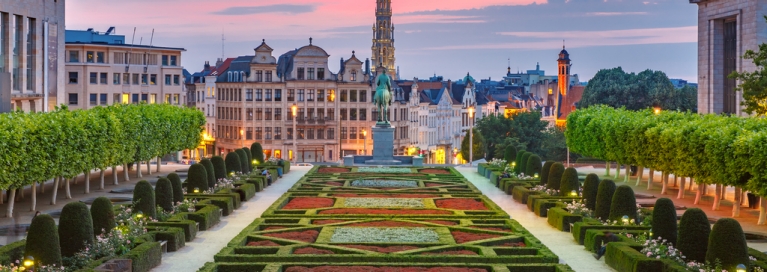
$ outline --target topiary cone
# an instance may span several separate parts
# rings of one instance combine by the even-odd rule
[[[187,193],[193,193],[196,187],[200,192],[205,191],[209,189],[208,182],[208,176],[205,168],[202,164],[198,164],[191,165],[188,171],[187,188]]]
[[[521,164],[522,157],[526,151],[521,151],[517,153],[515,160],[515,164],[514,171],[516,174],[520,174]]]
[[[546,185],[548,189],[552,189],[559,190],[562,176],[564,173],[565,169],[563,164],[559,163],[555,163],[551,166],[547,179],[547,185]]]
[[[246,152],[245,153],[247,157],[246,161],[247,163],[248,169],[248,173],[252,172],[253,170],[253,166],[252,161],[253,163],[252,153],[248,147],[245,147],[241,149]]]
[[[232,173],[241,172],[241,167],[240,156],[235,152],[231,152],[229,153],[228,153],[225,160],[226,164],[226,168],[229,173]]]
[[[689,260],[704,263],[706,260],[709,236],[711,232],[711,225],[708,220],[706,213],[702,210],[698,208],[692,208],[685,211],[679,223],[678,236],[676,246],[687,258]]]
[[[585,201],[586,206],[589,210],[594,211],[596,207],[596,202],[598,189],[600,181],[598,175],[591,173],[586,176],[583,187],[583,197]]]
[[[219,156],[215,156],[211,158],[211,161],[214,167],[214,172],[216,181],[223,178],[227,178],[226,177],[228,173],[225,162],[223,158]]]
[[[509,164],[516,159],[517,153],[517,148],[512,145],[508,145],[510,146],[506,146],[504,153],[504,160],[506,160]]]
[[[556,162],[552,161],[546,161],[543,165],[540,175],[540,185],[547,185],[548,181],[549,172],[551,168],[551,166]]]
[[[183,202],[184,198],[182,187],[182,183],[180,177],[175,173],[170,173],[167,177],[170,181],[172,186],[173,192],[173,199],[174,203]]]
[[[714,225],[709,236],[706,258],[707,262],[714,263],[718,260],[721,264],[723,269],[729,271],[734,271],[738,264],[750,265],[747,243],[741,226],[737,220],[730,218],[721,218]]]
[[[528,176],[532,177],[536,174],[540,175],[542,168],[541,170],[542,165],[541,158],[537,155],[532,155],[528,158],[525,169],[526,170],[525,175]]]
[[[216,180],[215,171],[213,164],[209,159],[205,158],[200,161],[200,165],[201,164],[205,167],[207,176],[207,181],[208,187],[214,187],[216,184],[217,178]]]
[[[71,257],[93,244],[94,237],[93,224],[90,212],[86,204],[79,202],[71,202],[63,207],[59,221],[58,235],[61,248],[61,253],[63,257]]]
[[[250,148],[251,154],[252,159],[257,161],[259,165],[265,163],[263,149],[260,143],[256,142],[252,144]]]
[[[141,212],[145,216],[155,218],[156,214],[155,201],[154,190],[149,182],[145,180],[142,180],[137,183],[134,189],[133,196],[133,201],[134,203],[133,208],[133,213],[137,213]]]
[[[673,245],[676,245],[677,237],[677,218],[676,209],[672,200],[667,198],[660,198],[656,200],[652,215],[652,222],[653,230],[652,237],[653,239],[662,238],[666,240]]]
[[[614,221],[617,220],[619,221],[622,220],[623,216],[627,216],[631,219],[637,220],[637,209],[635,195],[633,190],[630,186],[626,185],[621,185],[616,189],[612,199],[609,218]]]
[[[249,173],[248,166],[249,164],[247,156],[245,153],[246,152],[242,149],[237,149],[235,152],[238,156],[240,163],[240,168],[242,173]]]
[[[155,186],[155,204],[160,207],[167,212],[173,211],[173,190],[171,182],[166,178],[162,177],[158,179],[158,180]]]
[[[116,227],[115,218],[112,202],[108,198],[104,197],[100,197],[95,199],[91,206],[90,211],[91,216],[93,223],[93,231],[96,236],[103,234],[108,234]]]
[[[616,186],[614,182],[609,179],[605,179],[600,182],[598,187],[596,200],[594,214],[595,217],[602,220],[606,220],[609,219],[612,201],[613,196],[616,190]]]
[[[521,160],[519,164],[520,168],[519,172],[523,174],[527,173],[527,168],[526,170],[527,162],[528,161],[530,156],[535,154],[529,152],[525,152],[521,158]]]
[[[578,179],[578,174],[575,168],[570,167],[566,169],[562,175],[560,182],[560,186],[559,188],[561,196],[570,196],[572,191],[579,192],[580,183]]]
[[[60,241],[55,221],[49,214],[42,214],[33,218],[28,230],[25,247],[24,256],[32,256],[39,265],[61,266],[62,262],[61,248],[59,242]]]

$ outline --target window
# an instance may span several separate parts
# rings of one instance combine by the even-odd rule
[[[79,51],[69,51],[69,61],[67,62],[74,63],[78,63],[80,62],[79,57]]]
[[[180,94],[174,94],[173,96],[173,100],[174,104],[178,104],[176,105],[180,104]]]
[[[150,77],[150,85],[157,85],[157,74],[151,74]]]
[[[164,103],[169,104],[171,103],[171,98],[170,94],[166,94],[165,97]]]
[[[325,73],[324,68],[318,68],[317,73],[317,79],[320,80],[324,80],[325,78]]]
[[[108,84],[108,73],[100,73],[100,84]]]
[[[272,90],[270,89],[266,89],[265,92],[265,101],[271,102],[272,100]]]
[[[272,108],[266,108],[265,111],[265,120],[270,121],[272,120]]]
[[[293,138],[293,130],[292,128],[288,128],[286,129],[287,133],[287,140],[292,140]]]
[[[359,95],[359,102],[367,102],[366,99],[367,95],[365,94],[367,94],[367,90],[360,90]]]
[[[117,85],[121,84],[120,78],[120,74],[118,73],[114,73],[113,76],[113,84],[115,85]]]
[[[256,131],[255,140],[262,140],[263,136],[263,132],[261,127],[258,127],[254,130]]]
[[[350,102],[357,102],[357,91],[355,90],[350,90]]]
[[[165,75],[165,85],[171,85],[171,75]]]
[[[263,80],[263,71],[259,70],[257,71],[256,72],[256,82],[262,82]]]
[[[357,109],[350,109],[350,120],[352,121],[356,121],[358,116],[357,115]]]
[[[298,69],[297,67],[297,80],[304,80],[305,75],[305,71],[303,67],[299,67]]]
[[[341,130],[341,140],[346,140],[347,138],[347,129],[346,127],[342,127]]]
[[[97,97],[98,99],[97,94],[89,94],[89,105],[92,106],[96,106],[98,104]]]
[[[174,85],[180,85],[180,75],[173,75],[173,81]]]
[[[246,120],[248,121],[252,121],[253,119],[253,109],[248,108],[247,110],[246,108]]]
[[[351,127],[350,129],[349,138],[352,139],[357,139],[357,128],[355,127]]]
[[[107,100],[107,96],[108,98],[107,94],[103,93],[99,95],[100,100],[99,98],[100,105],[107,105],[108,101]]]
[[[105,63],[105,53],[103,52],[96,52],[96,63]]]
[[[27,44],[26,57],[27,62],[26,67],[26,89],[34,91],[36,83],[36,67],[37,63],[36,60],[37,56],[35,53],[37,39],[36,36],[36,19],[32,18],[28,18],[27,32],[27,36],[26,40]],[[34,113],[34,103],[32,102],[31,108]]]
[[[341,109],[340,111],[341,119],[342,121],[346,121],[347,119],[347,109]]]
[[[324,96],[324,90],[317,90],[317,101],[321,102],[324,101],[325,97]]]
[[[132,94],[132,101],[130,101],[134,104],[138,104],[139,102],[139,94]]]
[[[156,100],[157,96],[156,94],[152,94],[150,95],[150,99],[149,103],[152,104],[156,104]]]
[[[272,71],[266,71],[265,74],[266,72],[266,77],[265,81],[268,82],[272,82]]]
[[[307,139],[312,140],[314,139],[314,129],[312,128],[308,128],[306,132]]]
[[[246,89],[246,93],[245,98],[246,96],[246,101],[253,101],[253,89]]]
[[[148,101],[148,95],[146,94],[141,94],[141,102],[147,103]]]
[[[179,57],[175,56],[170,56],[170,66],[177,66],[177,58]]]
[[[327,132],[327,136],[326,138],[330,140],[334,139],[335,137],[334,128],[328,128]]]
[[[132,84],[135,85],[139,85],[139,74],[132,74]]]
[[[274,139],[277,140],[281,140],[282,136],[281,138],[281,128],[279,127],[275,127],[274,130]]]
[[[298,92],[298,100],[296,100],[300,102],[304,101],[304,91],[303,89],[299,89]]]
[[[275,114],[274,119],[276,121],[281,121],[282,119],[281,112],[281,108],[275,108],[274,110]]]
[[[69,72],[69,84],[78,84],[78,72]]]
[[[141,74],[141,84],[144,85],[148,85],[148,74]]]
[[[288,92],[287,102],[288,101],[295,101],[295,91],[293,89],[289,89]]]
[[[278,102],[282,101],[281,90],[282,89],[275,89],[274,92],[274,101]]]
[[[342,102],[346,102],[348,101],[347,96],[347,90],[341,90],[341,94],[340,101]]]
[[[297,117],[300,118],[297,120],[301,120],[305,119],[306,115],[305,114],[305,108],[299,108],[297,113]]]
[[[320,109],[317,109],[317,118],[320,120],[324,120],[324,113],[325,109],[322,108],[318,108]]]
[[[314,99],[315,91],[313,90],[307,90],[307,101],[314,101]]]
[[[167,66],[168,64],[168,55],[162,55],[162,64],[163,66]]]
[[[90,84],[97,84],[98,82],[98,73],[94,72],[91,72],[89,75],[89,80]]]
[[[263,101],[263,90],[261,89],[256,89],[255,101]]]
[[[297,131],[297,136],[298,138],[296,139],[301,140],[306,139],[305,136],[305,132],[304,128],[298,128]]]
[[[307,79],[310,80],[314,80],[315,78],[314,70],[316,69],[312,68],[308,68]]]
[[[89,63],[94,63],[95,59],[95,56],[94,51],[87,51],[86,54],[86,62]]]
[[[327,101],[332,102],[336,101],[335,100],[335,90],[328,90],[328,92]]]
[[[125,85],[129,85],[130,83],[130,74],[128,73],[124,73],[123,76],[123,84]]]
[[[263,120],[263,109],[259,108],[257,108],[256,111],[256,120],[259,121]]]
[[[246,132],[245,139],[248,140],[252,140],[253,136],[253,128],[249,127],[247,129],[246,127]]]
[[[325,130],[321,128],[318,128],[317,131],[316,135],[317,139],[321,139],[320,140],[325,138]]]
[[[367,117],[366,119],[366,113],[367,113],[366,109],[360,109],[359,112],[359,120],[362,121],[366,121]]]
[[[334,109],[327,109],[327,118],[330,120],[335,120],[334,111]]]
[[[266,127],[265,130],[265,140],[272,140],[273,137],[272,132],[272,128],[270,127]]]
[[[74,93],[70,93],[69,95],[68,93],[68,105],[78,105],[78,94]]]
[[[356,81],[357,75],[356,70],[352,70],[351,73],[351,79],[349,80],[353,81]]]
[[[21,63],[22,56],[20,55],[22,51],[23,31],[23,16],[18,15],[14,15],[15,21],[15,25],[20,27],[15,27],[14,36],[14,46],[12,52],[13,57],[12,62],[13,80],[12,78],[13,85],[11,89],[21,91],[21,80],[22,72]]]
[[[309,119],[313,119],[315,116],[315,109],[313,108],[309,108],[308,111],[308,115],[307,115]]]

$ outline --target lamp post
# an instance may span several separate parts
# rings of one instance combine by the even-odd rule
[[[367,155],[366,150],[366,145],[367,147],[366,140],[367,142],[366,134],[366,130],[363,129],[361,132],[363,136],[363,155]]]
[[[293,117],[293,158],[294,162],[297,162],[297,142],[298,136],[296,127],[297,121],[297,105],[294,103],[291,108],[291,110]]]
[[[469,144],[470,150],[469,159],[470,167],[473,166],[473,120],[474,106],[472,105],[468,107],[468,111],[470,126],[469,131],[470,129],[470,140]]]

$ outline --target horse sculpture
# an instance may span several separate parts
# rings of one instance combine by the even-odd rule
[[[377,126],[390,126],[388,115],[388,108],[392,101],[391,84],[389,76],[386,75],[385,69],[376,79],[376,92],[373,101],[377,108],[379,113]]]

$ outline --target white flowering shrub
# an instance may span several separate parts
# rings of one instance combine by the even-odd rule
[[[360,187],[376,187],[399,188],[403,188],[418,187],[418,183],[416,181],[394,180],[356,180],[351,183],[351,186]]]
[[[660,259],[662,258],[672,260],[681,264],[685,263],[684,259],[686,258],[681,252],[665,239],[659,237],[655,239],[646,240],[643,245],[644,247],[641,252],[649,258]]]
[[[543,194],[545,194],[551,196],[558,196],[559,194],[559,190],[553,189],[549,189],[544,185],[538,185],[530,189],[530,191],[535,191],[540,192]]]
[[[573,199],[572,203],[568,203],[566,207],[566,208],[571,214],[584,216],[585,217],[591,217],[593,212],[593,211],[589,210],[584,203],[579,202]]]
[[[502,159],[495,159],[495,158],[488,162],[489,164],[490,165],[494,167],[499,167],[504,168],[508,166],[508,162],[506,160]]]
[[[439,236],[435,230],[428,228],[405,228],[401,227],[389,228],[369,228],[347,227],[337,227],[329,240],[333,243],[427,243],[439,241]]]
[[[371,208],[382,207],[409,208],[421,208],[425,207],[423,199],[415,198],[346,198],[344,201],[344,206],[347,207]]]

